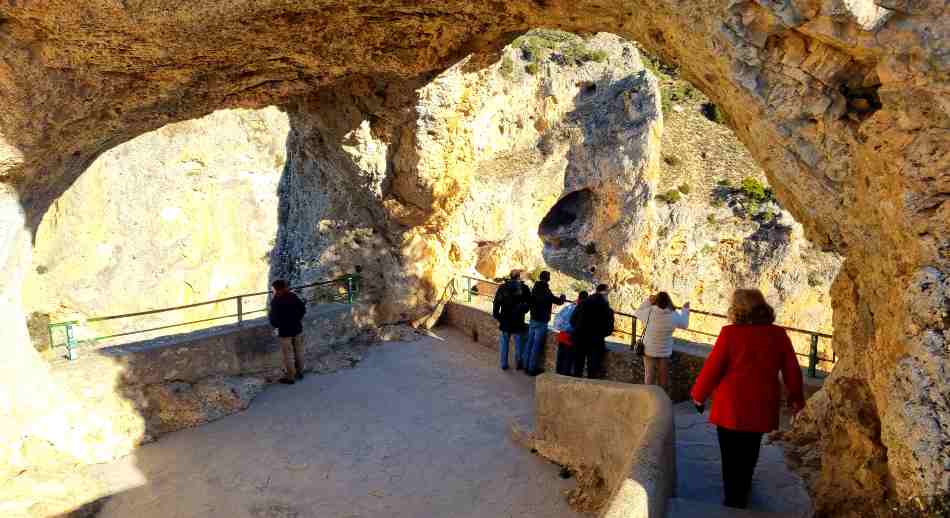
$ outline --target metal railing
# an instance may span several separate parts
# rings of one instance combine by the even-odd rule
[[[196,303],[130,313],[88,318],[82,321],[74,320],[47,324],[51,349],[66,348],[66,358],[72,360],[76,358],[79,347],[96,343],[100,341],[153,332],[227,319],[236,319],[237,325],[242,325],[248,316],[268,312],[271,291],[262,291],[231,296]],[[141,317],[223,303],[234,302],[234,312],[222,315],[184,322],[179,322],[129,331],[124,331],[82,339],[77,338],[77,327],[87,324]],[[357,274],[349,274],[339,278],[291,287],[290,290],[297,293],[305,302],[316,303],[329,303],[334,302],[351,304],[359,297],[361,277]],[[246,306],[247,298],[267,296],[264,307],[248,310]],[[57,344],[55,334],[60,334],[63,340]]]
[[[778,325],[789,332],[807,335],[810,339],[809,354],[804,354],[796,351],[797,356],[808,359],[807,370],[809,377],[816,378],[818,374],[818,362],[836,363],[836,354],[832,353],[832,359],[819,355],[819,341],[822,337],[831,341],[833,334],[812,330],[808,330],[790,326]],[[468,302],[473,302],[473,297],[484,296],[493,299],[494,293],[502,283],[461,274],[460,278],[465,279],[466,287],[465,291]],[[615,315],[631,319],[631,324],[629,330],[615,326],[614,334],[629,336],[629,344],[632,349],[637,339],[643,333],[638,334],[638,320],[635,315],[615,310]],[[697,309],[690,307],[690,313],[729,320],[726,314]],[[688,328],[684,331],[710,337],[717,338],[717,334],[693,328]],[[482,294],[479,285],[488,285],[492,287],[491,294]]]

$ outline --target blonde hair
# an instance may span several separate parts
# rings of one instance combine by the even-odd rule
[[[728,312],[728,319],[735,324],[772,324],[775,320],[775,313],[773,308],[767,303],[763,294],[757,289],[735,289]]]

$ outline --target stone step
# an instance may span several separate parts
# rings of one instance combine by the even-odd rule
[[[673,498],[668,501],[666,518],[802,518],[807,511],[800,513],[782,513],[748,510],[730,508],[719,505],[678,498]]]

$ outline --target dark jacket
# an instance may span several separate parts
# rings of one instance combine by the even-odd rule
[[[548,282],[539,280],[534,285],[532,292],[532,299],[530,313],[530,320],[538,322],[549,323],[552,311],[552,304],[556,304],[561,305],[564,301],[559,297],[555,297],[551,291]]]
[[[493,306],[493,316],[499,323],[500,331],[511,333],[523,333],[527,331],[527,325],[525,321],[525,315],[529,312],[531,301],[531,291],[523,282],[509,280],[497,290]]]
[[[592,344],[603,344],[605,338],[613,333],[614,327],[614,312],[610,307],[607,298],[601,294],[596,294],[585,299],[579,303],[571,317],[570,321],[579,345]]]
[[[289,292],[289,293],[276,297],[272,300],[268,314],[269,321],[273,327],[278,328],[278,337],[291,337],[296,336],[302,333],[302,326],[301,321],[306,312],[305,305],[296,294]]]

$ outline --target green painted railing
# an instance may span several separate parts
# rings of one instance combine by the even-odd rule
[[[820,361],[832,364],[836,363],[836,356],[833,352],[832,359],[819,355],[819,340],[823,338],[832,340],[833,334],[789,326],[779,325],[788,332],[807,335],[810,339],[810,346],[808,355],[795,351],[799,357],[808,358],[807,372],[810,377],[814,378],[818,377],[818,365]],[[467,302],[472,302],[474,297],[483,296],[493,300],[494,291],[502,284],[498,282],[465,275],[460,276],[465,286],[464,294]],[[632,320],[630,330],[615,328],[614,334],[630,336],[630,348],[634,347],[638,334],[638,319],[630,313],[615,311],[615,314]],[[727,315],[698,309],[690,307],[690,313],[698,314],[728,320]],[[685,331],[715,338],[716,334],[688,327]],[[487,295],[480,292],[478,285],[487,285],[492,287],[492,293]]]
[[[50,348],[66,348],[66,359],[75,359],[81,346],[93,345],[97,342],[105,340],[227,319],[236,319],[237,325],[242,325],[248,316],[267,312],[270,299],[270,290],[261,292],[247,293],[190,304],[129,313],[89,318],[81,322],[75,320],[48,324]],[[134,318],[176,311],[232,301],[235,309],[233,313],[202,319],[104,335],[80,340],[76,332],[79,327],[84,324]],[[291,287],[291,291],[298,293],[307,303],[340,303],[353,304],[359,297],[361,282],[360,274],[349,274],[335,279]],[[246,299],[267,295],[267,302],[264,307],[251,310],[246,309]],[[55,339],[56,335],[60,335],[61,341]]]

